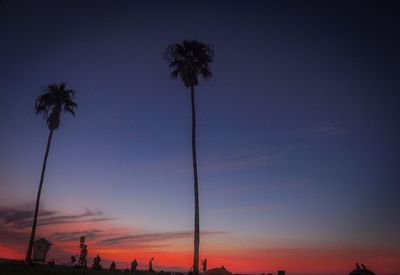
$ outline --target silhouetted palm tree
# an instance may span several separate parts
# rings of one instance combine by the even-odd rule
[[[74,100],[74,91],[67,89],[65,83],[61,83],[60,85],[54,84],[48,86],[43,89],[43,93],[37,97],[35,105],[35,110],[37,114],[43,114],[44,118],[49,129],[49,134],[42,168],[39,186],[37,194],[34,217],[30,239],[25,261],[29,264],[31,261],[31,257],[37,222],[41,192],[43,183],[50,146],[54,130],[58,128],[60,124],[60,116],[62,112],[70,113],[75,116],[74,108],[78,107]]]
[[[213,62],[214,54],[213,47],[195,40],[185,40],[180,44],[175,44],[169,45],[164,53],[165,60],[169,62],[169,67],[172,69],[171,74],[171,78],[176,78],[179,76],[186,88],[190,88],[191,96],[192,118],[192,156],[193,160],[194,182],[195,215],[194,224],[194,254],[193,271],[194,275],[198,274],[200,234],[199,221],[199,199],[198,182],[197,169],[196,146],[196,121],[194,88],[198,85],[198,76],[208,79],[212,76],[209,65]]]

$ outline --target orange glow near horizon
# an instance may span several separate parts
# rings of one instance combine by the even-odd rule
[[[276,272],[276,270],[285,270],[291,273],[341,273],[345,274],[353,268],[355,262],[359,262],[364,263],[378,274],[387,274],[400,271],[400,255],[399,251],[390,251],[380,250],[368,251],[360,249],[356,250],[336,249],[274,249],[239,251],[240,250],[231,250],[223,252],[203,251],[201,258],[207,257],[210,268],[224,266],[229,270],[235,273],[259,273]],[[159,270],[178,267],[182,270],[189,270],[192,260],[192,255],[189,251],[185,252],[169,252],[158,249],[157,250],[104,247],[93,245],[89,246],[89,265],[96,254],[100,254],[105,268],[112,261],[117,261],[119,269],[129,267],[129,263],[135,258],[139,261],[139,268],[146,270],[149,258],[154,257],[154,264]],[[49,254],[49,258],[55,258],[58,263],[68,262],[70,255],[79,254],[78,247],[72,249],[69,242],[65,247],[63,243],[58,242],[55,247],[50,250]],[[17,248],[9,248],[4,246],[0,246],[0,257],[7,258],[22,259],[24,256],[24,251]]]

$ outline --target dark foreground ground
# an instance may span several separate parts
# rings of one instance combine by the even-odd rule
[[[166,275],[171,273],[163,272],[157,272],[139,271],[134,273],[129,271],[118,270],[114,271],[104,270],[100,270],[100,271],[88,269],[85,270],[71,267],[63,266],[55,266],[39,265],[27,266],[20,262],[4,262],[0,264],[0,275],[80,275],[85,274],[90,275],[94,274],[99,275],[123,274],[148,275]]]

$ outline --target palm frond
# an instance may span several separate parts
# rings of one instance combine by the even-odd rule
[[[60,116],[62,112],[70,113],[75,116],[75,109],[77,108],[77,104],[74,101],[75,94],[73,90],[66,89],[66,84],[63,82],[58,85],[56,84],[51,84],[43,88],[43,93],[37,97],[35,104],[35,110],[37,114],[42,113],[43,117],[47,124],[49,128],[53,130],[58,128],[60,123]]]
[[[212,75],[209,64],[213,62],[214,56],[214,51],[212,45],[205,44],[196,40],[183,40],[181,44],[175,43],[168,46],[164,53],[164,59],[168,62],[171,69],[171,78],[180,78],[186,87],[197,86],[199,76],[205,79],[209,79]]]

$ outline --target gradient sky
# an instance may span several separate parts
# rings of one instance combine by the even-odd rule
[[[355,262],[362,262],[380,274],[400,273],[400,199],[399,145],[400,135],[399,81],[400,65],[400,2],[368,1],[294,1],[18,1],[2,0],[0,11],[0,257],[22,258],[25,252],[48,130],[41,117],[34,114],[34,102],[44,85],[64,81],[75,90],[79,107],[75,118],[63,114],[61,126],[54,135],[45,178],[37,237],[46,237],[56,245],[49,253],[60,262],[67,261],[70,254],[78,254],[79,235],[87,235],[90,260],[97,252],[108,262],[115,259],[122,266],[136,257],[143,268],[152,255],[157,269],[187,270],[192,263],[193,191],[191,155],[191,135],[190,98],[182,83],[170,79],[168,66],[161,55],[167,45],[185,39],[197,39],[214,45],[213,79],[200,83],[196,91],[198,119],[198,154],[200,189],[201,257],[208,257],[211,268],[224,265],[233,272],[249,273],[274,272],[281,268],[293,273],[345,274],[353,268]]]

